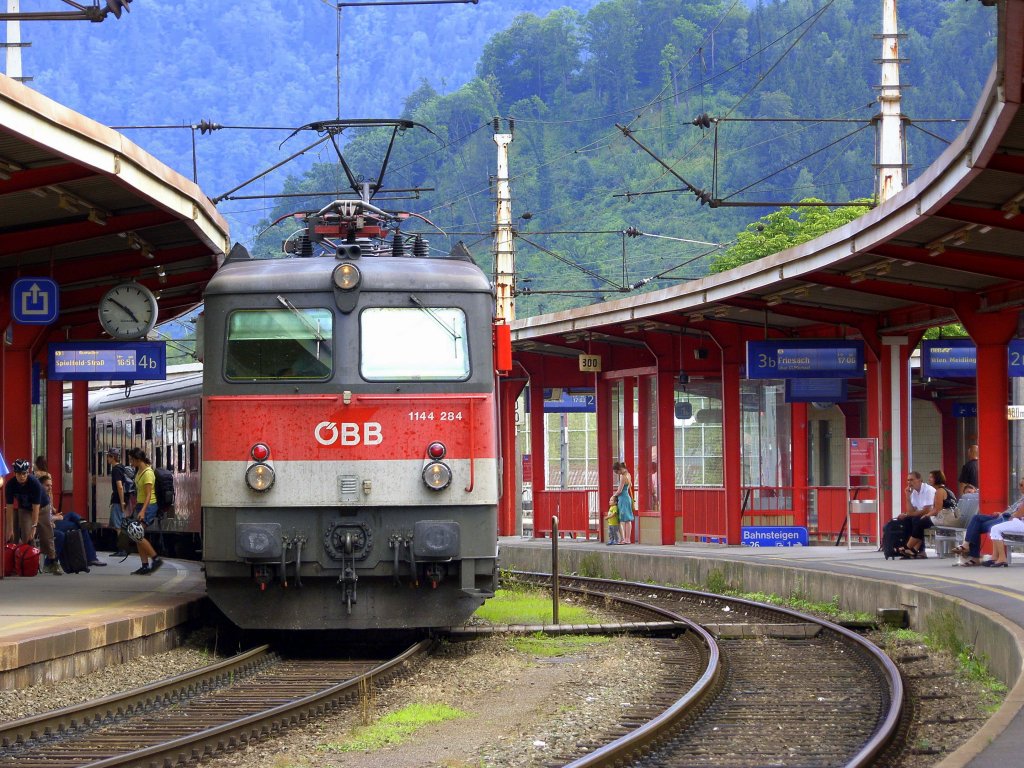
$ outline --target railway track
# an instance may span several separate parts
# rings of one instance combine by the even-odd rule
[[[122,694],[19,720],[0,727],[0,764],[7,768],[109,768],[116,766],[172,766],[193,763],[205,757],[237,748],[357,701],[372,686],[380,685],[401,674],[413,659],[426,653],[433,642],[424,640],[388,660],[335,661],[331,660],[283,660],[264,646],[212,666]]]
[[[694,620],[715,636],[700,687],[696,685],[660,713],[642,723],[634,711],[622,735],[582,756],[560,761],[570,768],[594,768],[608,766],[716,766],[846,766],[850,768],[871,765],[894,739],[900,726],[904,695],[900,675],[892,661],[863,638],[828,621],[782,608],[688,590],[635,583],[561,576],[559,588],[596,601],[625,600]],[[516,578],[540,584],[548,583],[547,574],[516,574]]]

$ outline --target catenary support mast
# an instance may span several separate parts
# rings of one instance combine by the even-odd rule
[[[900,191],[905,186],[905,146],[901,107],[899,39],[897,20],[897,0],[882,0],[882,32],[881,83],[879,96],[880,112],[878,131],[878,164],[877,197],[880,204]]]

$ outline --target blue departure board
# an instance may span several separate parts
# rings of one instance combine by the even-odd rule
[[[800,379],[786,379],[785,401],[790,403],[801,402],[829,402],[833,403],[844,402],[848,401],[848,380],[844,378],[800,378]]]
[[[1024,339],[1014,339],[1009,342],[1008,348],[1009,364],[1008,376],[1012,377],[1024,377]]]
[[[927,340],[921,343],[921,364],[922,376],[929,378],[946,378],[950,377],[971,378],[976,377],[977,365],[977,351],[973,340],[966,338]],[[1008,344],[1008,376],[1013,377],[1024,377],[1024,339],[1011,339]]]
[[[49,344],[48,375],[49,380],[162,380],[166,378],[166,346],[164,342],[141,341],[74,341]]]
[[[959,338],[960,339],[927,340],[922,342],[920,352],[921,368],[922,376],[927,378],[962,377],[975,378],[977,357],[975,344],[971,339]]]
[[[818,339],[796,340],[747,341],[747,358],[746,375],[748,379],[833,378],[859,378],[863,376],[864,360],[864,343],[860,340],[830,339]]]

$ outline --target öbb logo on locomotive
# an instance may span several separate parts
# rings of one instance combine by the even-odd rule
[[[377,422],[367,422],[363,423],[322,421],[314,429],[314,437],[319,444],[326,446],[337,444],[344,446],[355,446],[360,444],[370,446],[380,445],[383,441],[382,425]]]

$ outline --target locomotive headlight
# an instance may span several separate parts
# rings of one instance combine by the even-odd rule
[[[452,480],[452,473],[449,467],[445,464],[438,461],[428,463],[424,469],[422,475],[424,481],[428,488],[437,491],[443,490],[449,486]]]
[[[359,269],[354,264],[346,262],[341,264],[334,269],[333,274],[333,280],[335,285],[340,289],[348,291],[358,287],[361,279],[361,274]]]
[[[263,463],[257,463],[249,466],[245,473],[245,481],[250,488],[258,492],[264,492],[270,489],[273,485],[275,481],[275,473],[273,469],[270,465]]]

